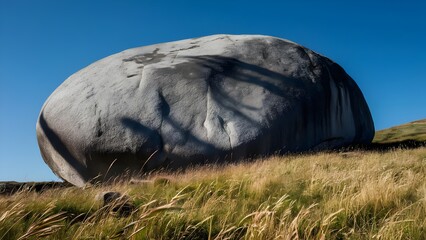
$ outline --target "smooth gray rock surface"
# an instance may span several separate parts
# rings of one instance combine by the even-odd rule
[[[127,172],[128,176],[166,167],[174,169],[198,163],[236,161],[248,157],[338,147],[356,143],[370,143],[374,135],[374,126],[368,106],[359,88],[338,64],[293,42],[273,37],[257,35],[215,35],[130,49],[107,57],[90,65],[71,76],[53,92],[42,108],[37,125],[37,138],[43,158],[57,176],[80,187],[92,179],[103,181]]]

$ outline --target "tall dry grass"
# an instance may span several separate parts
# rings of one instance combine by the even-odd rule
[[[276,157],[222,167],[209,166],[179,174],[158,174],[149,176],[148,180],[133,184],[121,182],[108,186],[93,186],[85,189],[71,188],[46,191],[40,194],[26,191],[7,197],[0,197],[0,239],[278,239],[426,239],[426,147],[412,150],[395,150],[387,152],[370,152],[324,153]],[[129,196],[136,208],[127,216],[120,216],[113,213],[114,205],[102,206],[95,196],[104,191],[118,191]]]

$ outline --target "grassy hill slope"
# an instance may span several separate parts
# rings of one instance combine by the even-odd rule
[[[157,174],[140,183],[119,183],[108,186],[95,186],[84,189],[72,187],[64,189],[50,189],[40,193],[22,192],[9,196],[0,196],[0,239],[211,239],[426,239],[426,147],[408,150],[394,150],[386,152],[360,151],[341,153],[323,153],[275,157],[253,162],[220,167],[211,166],[178,174]],[[127,195],[134,209],[130,214],[118,216],[120,201],[104,207],[95,196],[104,191],[118,191]]]
[[[426,141],[426,119],[422,120],[416,121],[386,129],[379,131],[377,131],[373,142],[380,143],[400,142],[408,140],[421,141]]]

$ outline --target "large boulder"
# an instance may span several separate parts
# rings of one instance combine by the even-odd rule
[[[257,35],[215,35],[130,49],[105,58],[94,63],[74,74],[55,90],[43,106],[37,124],[37,138],[43,158],[57,176],[80,187],[92,179],[103,181],[122,174],[132,175],[163,168],[175,169],[206,162],[223,162],[234,161],[250,157],[309,150],[334,148],[356,143],[370,143],[374,134],[374,126],[368,106],[358,86],[342,68],[331,60],[293,42],[273,37]]]

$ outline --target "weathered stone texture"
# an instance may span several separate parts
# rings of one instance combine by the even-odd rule
[[[128,171],[130,175],[166,167],[173,169],[204,162],[234,161],[253,156],[339,147],[355,143],[370,143],[374,134],[374,126],[368,106],[359,88],[340,66],[327,58],[290,41],[267,36],[253,35],[215,35],[130,49],[103,59],[94,63],[74,74],[55,90],[43,107],[37,125],[37,135],[42,155],[45,161],[58,176],[80,187],[92,179],[105,180]]]

